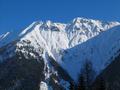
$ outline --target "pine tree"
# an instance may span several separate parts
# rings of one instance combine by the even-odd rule
[[[105,81],[101,76],[99,83],[99,90],[106,90],[106,85]]]
[[[71,90],[75,90],[75,86],[73,80],[72,82],[71,80],[69,89]]]
[[[85,83],[84,78],[82,74],[80,74],[80,76],[78,84],[78,90],[85,90]]]
[[[95,72],[93,68],[92,63],[90,60],[86,60],[84,64],[83,65],[82,69],[81,70],[81,75],[82,73],[84,78],[85,84],[85,90],[91,90],[91,83],[93,82],[94,78]]]

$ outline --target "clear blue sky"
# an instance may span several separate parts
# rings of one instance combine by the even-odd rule
[[[49,19],[49,20],[61,22],[66,22],[64,23],[71,21],[73,18],[78,17],[85,17],[89,18],[98,19],[106,21],[120,21],[120,0],[0,0],[0,34],[7,31],[16,30],[22,30],[34,21],[38,21],[41,20],[45,21]]]

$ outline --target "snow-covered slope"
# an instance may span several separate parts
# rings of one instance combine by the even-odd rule
[[[79,75],[81,68],[83,64],[86,60],[90,60],[93,64],[93,66],[96,72],[96,74],[98,74],[111,63],[111,62],[120,52],[118,52],[120,49],[120,26],[117,26],[113,28],[104,32],[103,32],[97,36],[91,39],[90,39],[87,41],[74,47],[70,48],[66,50],[65,51],[64,55],[63,55],[61,64],[66,71],[68,71],[68,72],[74,80],[77,80],[77,76]]]
[[[79,73],[81,65],[84,61],[85,59],[89,59],[93,61],[94,65],[97,65],[97,67],[94,66],[98,72],[102,69],[103,69],[105,65],[108,61],[104,61],[110,59],[111,56],[116,52],[119,47],[118,47],[112,51],[112,48],[117,45],[117,39],[119,39],[119,30],[116,30],[120,28],[115,27],[119,25],[120,25],[120,23],[118,22],[105,22],[97,20],[88,19],[84,18],[76,18],[71,22],[66,24],[60,23],[54,23],[50,21],[42,22],[43,21],[38,22],[34,22],[27,28],[20,33],[15,34],[9,33],[5,33],[7,34],[0,35],[0,47],[1,47],[15,40],[17,40],[16,45],[16,51],[20,51],[24,53],[30,53],[34,58],[35,56],[33,54],[23,49],[19,49],[24,46],[34,47],[35,52],[39,53],[44,59],[47,64],[47,55],[50,56],[66,70],[71,76],[75,81],[77,78],[77,74]],[[0,54],[0,58],[2,59],[2,54]],[[113,32],[116,35],[112,35]],[[112,28],[114,29],[110,30],[108,30]],[[11,38],[11,39],[9,38],[10,36]],[[113,43],[115,43],[115,44],[111,44]]]
[[[105,31],[111,28],[112,27],[119,25],[120,25],[120,23],[118,22],[105,22],[97,20],[88,19],[84,18],[75,18],[70,25],[67,26],[67,32],[69,40],[69,46],[72,47],[86,41],[87,40],[97,35],[101,32]]]
[[[61,57],[62,52],[66,49],[73,47],[76,45],[80,44],[97,35],[101,32],[102,32],[109,29],[110,28],[119,25],[120,23],[116,22],[103,22],[96,20],[81,18],[76,18],[69,24],[54,23],[50,21],[42,22],[36,22],[32,23],[29,27],[22,31],[19,35],[21,40],[30,40],[32,45],[35,47],[38,47],[38,45],[46,50],[55,60],[59,61]]]
[[[1,47],[17,39],[20,32],[18,31],[14,31],[16,32],[13,31],[11,32],[7,32],[1,35],[0,36],[0,47]]]
[[[9,38],[10,32],[7,32],[7,33],[0,35],[0,47],[4,45],[5,43],[4,39],[7,39],[8,36]],[[9,40],[8,39],[8,41],[9,41]]]

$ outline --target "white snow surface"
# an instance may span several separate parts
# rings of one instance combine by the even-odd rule
[[[43,54],[48,53],[48,55],[52,56],[70,75],[74,80],[77,80],[77,77],[80,71],[80,69],[86,58],[92,61],[95,69],[96,69],[97,72],[99,72],[103,69],[104,69],[106,65],[110,62],[110,58],[116,53],[119,48],[120,40],[120,29],[119,27],[120,23],[118,22],[105,22],[97,20],[88,19],[84,18],[76,18],[71,22],[66,24],[60,23],[55,23],[51,21],[41,22],[43,21],[38,22],[34,22],[28,27],[20,33],[15,34],[11,33],[10,32],[2,35],[0,35],[0,47],[1,47],[10,42],[17,39],[19,40],[17,44],[18,47],[26,45],[23,43],[21,43],[23,40],[32,42],[29,44],[34,47],[37,52],[39,52],[39,48],[43,48],[44,52]],[[41,55],[46,59],[45,55]],[[11,39],[8,38],[11,37]]]
[[[41,81],[40,86],[40,90],[49,90],[47,84],[45,82]]]
[[[118,27],[115,27],[107,31],[103,32],[99,35],[93,38],[92,38],[85,42],[74,47],[67,49],[64,54],[62,58],[62,62],[60,64],[70,75],[76,82],[78,78],[78,76],[80,73],[81,68],[83,64],[86,60],[90,60],[91,61],[96,72],[96,74],[99,74],[100,72],[101,71],[110,64],[113,59],[119,54],[120,54],[120,26],[116,26]]]

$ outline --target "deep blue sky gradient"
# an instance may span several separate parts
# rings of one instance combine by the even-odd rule
[[[0,0],[0,34],[5,32],[7,31],[18,30],[22,30],[25,28],[34,21],[38,21],[41,20],[45,21],[47,20],[51,20],[55,22],[61,22],[65,23],[71,21],[73,18],[78,17],[85,17],[89,18],[102,20],[107,21],[120,21],[120,0]]]

